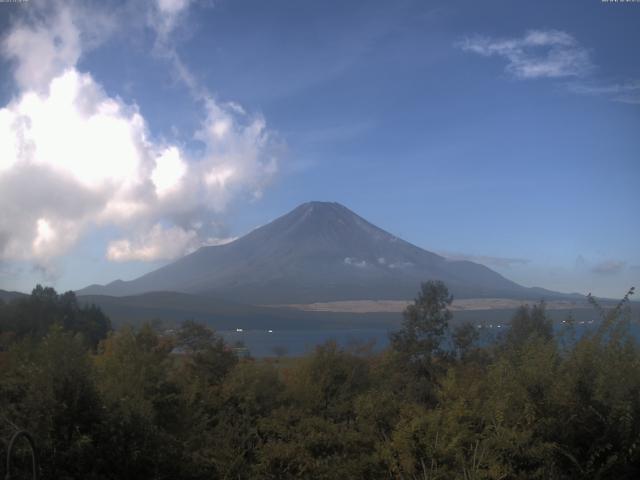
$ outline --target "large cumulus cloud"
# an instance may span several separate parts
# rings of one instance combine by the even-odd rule
[[[203,113],[201,127],[192,136],[205,145],[199,154],[155,138],[138,107],[108,95],[91,73],[81,71],[76,65],[88,48],[95,48],[118,23],[106,13],[87,12],[70,4],[56,3],[46,7],[46,16],[34,14],[15,23],[2,39],[2,55],[12,62],[17,93],[11,101],[0,109],[0,201],[3,211],[0,221],[0,261],[27,260],[41,266],[66,253],[91,229],[109,226],[121,233],[106,247],[105,256],[114,261],[169,259],[177,257],[201,245],[220,242],[213,227],[215,217],[240,195],[259,197],[278,169],[276,143],[262,116],[250,114],[234,102],[220,102],[203,88],[199,97]],[[150,12],[151,26],[165,39],[188,6],[188,1],[158,0]]]

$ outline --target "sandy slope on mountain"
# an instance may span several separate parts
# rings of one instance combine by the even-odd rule
[[[321,302],[306,304],[270,305],[274,307],[281,307],[307,311],[344,312],[353,313],[401,312],[413,301],[393,300],[353,300],[347,301]],[[534,302],[523,300],[492,298],[479,298],[477,299],[464,299],[454,300],[451,310],[456,311],[487,310],[515,309],[521,305]],[[588,306],[585,302],[565,301],[551,301],[546,304],[548,309],[557,310],[584,308]]]

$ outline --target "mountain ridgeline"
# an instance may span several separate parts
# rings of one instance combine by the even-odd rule
[[[310,202],[299,206],[287,214],[226,245],[204,247],[174,262],[131,281],[116,281],[104,286],[93,285],[79,291],[78,295],[98,295],[125,296],[157,291],[168,291],[210,296],[250,304],[287,304],[359,299],[411,299],[422,282],[431,279],[443,280],[457,298],[510,298],[527,299],[556,298],[564,295],[538,288],[526,288],[511,281],[483,265],[468,261],[454,261],[417,247],[377,227],[338,203]]]

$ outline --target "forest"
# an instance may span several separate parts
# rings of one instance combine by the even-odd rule
[[[51,288],[36,287],[30,296],[0,304],[0,477],[31,478],[30,451],[25,441],[19,441],[12,453],[11,473],[6,471],[7,440],[18,430],[29,431],[37,447],[40,479],[353,479],[640,479],[640,344],[628,331],[634,319],[628,308],[633,289],[614,307],[606,309],[589,297],[601,320],[587,333],[578,336],[569,315],[561,331],[554,330],[543,303],[519,308],[503,335],[491,343],[481,342],[473,325],[452,323],[451,296],[443,282],[424,282],[413,304],[405,310],[402,328],[390,335],[390,346],[380,353],[363,344],[346,348],[329,341],[300,358],[279,357],[256,359],[238,353],[207,326],[190,321],[169,329],[152,323],[115,329],[98,307],[80,305],[72,291],[61,295]]]

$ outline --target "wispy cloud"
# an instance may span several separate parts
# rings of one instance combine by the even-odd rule
[[[586,95],[602,95],[610,97],[614,101],[631,104],[640,104],[640,80],[631,81],[616,83],[606,83],[602,84],[592,83],[572,83],[568,84],[568,88],[575,93]]]
[[[582,77],[590,73],[593,68],[589,52],[578,43],[575,38],[566,32],[555,30],[531,30],[521,38],[498,39],[481,36],[470,37],[458,43],[458,47],[465,51],[476,53],[485,56],[496,56],[504,58],[507,62],[506,70],[515,77],[524,79],[545,78]]]
[[[147,24],[155,33],[155,41],[153,51],[155,55],[168,61],[176,78],[186,86],[193,97],[197,100],[204,102],[213,96],[201,85],[196,76],[184,63],[176,48],[175,34],[178,29],[186,24],[190,4],[193,0],[155,0],[147,4]]]
[[[566,87],[570,92],[581,95],[604,96],[613,101],[630,104],[640,104],[640,80],[608,81],[598,79],[595,74],[596,67],[591,58],[589,50],[583,46],[569,33],[557,30],[531,30],[522,37],[510,38],[495,38],[483,36],[468,37],[455,45],[460,49],[487,57],[495,56],[503,58],[507,63],[505,70],[516,79],[536,79],[543,78],[567,80]]]
[[[148,23],[156,30],[161,41],[166,41],[168,37],[176,27],[179,21],[185,16],[188,11],[189,6],[192,0],[156,0],[149,3],[150,9],[148,12]]]
[[[344,123],[313,129],[309,129],[287,132],[287,138],[308,144],[319,144],[336,143],[354,140],[375,128],[377,124],[372,120],[362,120],[360,121]]]
[[[530,263],[530,260],[523,258],[501,257],[482,255],[475,255],[459,253],[445,252],[439,252],[439,254],[450,260],[469,261],[489,266],[505,268],[509,268],[515,265],[524,265]]]
[[[617,260],[605,260],[594,265],[590,270],[594,273],[604,275],[617,274],[624,270],[626,266],[626,262]]]

